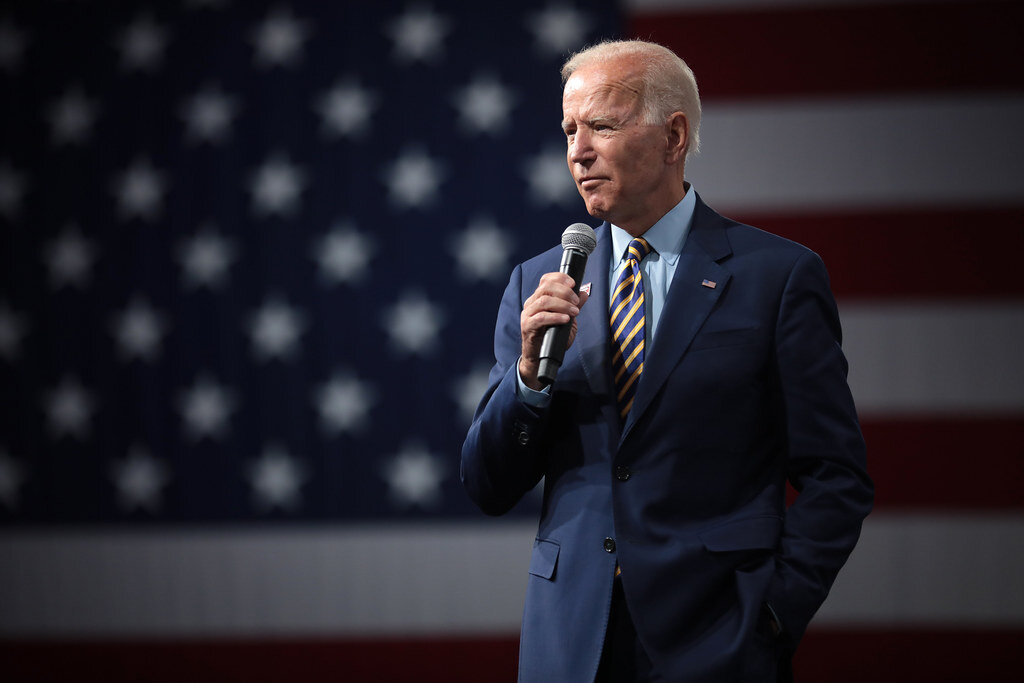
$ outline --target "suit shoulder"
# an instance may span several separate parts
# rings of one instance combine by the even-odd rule
[[[768,249],[797,258],[814,252],[804,245],[781,236],[756,227],[729,219],[725,219],[727,223],[726,229],[731,243],[734,249],[744,248],[755,249]]]
[[[755,256],[761,259],[767,257],[774,262],[787,262],[791,264],[806,255],[814,253],[806,246],[762,229],[731,219],[716,212],[701,201],[698,196],[693,227],[691,233],[712,257],[717,259],[729,255],[736,257]]]
[[[756,263],[758,268],[766,268],[785,277],[801,265],[825,271],[825,264],[819,255],[805,245],[753,226],[726,219],[727,225],[725,230],[732,252],[732,258],[747,264]]]

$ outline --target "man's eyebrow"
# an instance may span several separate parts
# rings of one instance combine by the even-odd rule
[[[621,125],[620,119],[614,116],[608,115],[597,115],[580,121],[580,124],[590,127],[602,124],[614,126]],[[576,125],[575,121],[563,120],[562,125],[563,131]]]

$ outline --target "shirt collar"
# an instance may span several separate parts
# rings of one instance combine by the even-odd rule
[[[696,204],[696,194],[691,185],[687,182],[687,190],[682,200],[644,233],[642,236],[648,243],[668,265],[673,266],[679,257],[691,226]],[[613,261],[611,265],[612,271],[618,266],[625,254],[629,243],[633,238],[628,232],[617,226],[611,224],[612,248]]]

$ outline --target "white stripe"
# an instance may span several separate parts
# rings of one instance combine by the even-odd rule
[[[706,106],[702,117],[701,152],[687,165],[687,176],[710,205],[723,212],[770,210],[830,209],[911,206],[971,206],[983,204],[1021,204],[1024,196],[1024,95],[999,96],[837,99],[772,103],[719,104]]]
[[[486,524],[289,528],[206,531],[200,530],[8,532],[0,534],[0,636],[150,635],[409,634],[439,631],[471,633],[517,631],[534,531],[533,526],[496,521]]]
[[[816,625],[884,623],[890,625],[941,624],[959,626],[1023,626],[1024,620],[1024,514],[998,516],[874,515],[866,520],[859,544],[838,578],[828,599],[816,618]]]
[[[1024,303],[927,303],[859,304],[840,301],[840,312],[844,334],[843,347],[850,364],[849,381],[861,415],[911,413],[1022,413],[1024,407]]]
[[[0,636],[367,635],[517,633],[535,524],[494,521],[481,524],[266,529],[256,530],[120,532],[116,531],[8,532],[0,536]],[[872,515],[866,523],[861,541],[820,615],[819,623],[913,623],[932,622],[1024,624],[1024,516],[981,517],[897,516]]]

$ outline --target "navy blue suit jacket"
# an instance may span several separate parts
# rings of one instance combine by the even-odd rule
[[[874,495],[866,470],[864,445],[848,384],[838,316],[825,269],[817,255],[802,246],[718,215],[698,198],[693,223],[678,264],[632,408],[624,424],[617,417],[611,372],[607,303],[611,240],[607,223],[599,228],[584,282],[592,282],[591,298],[578,315],[578,334],[560,369],[549,408],[535,411],[518,400],[516,380],[522,306],[544,273],[559,270],[560,246],[517,266],[500,304],[495,337],[496,365],[463,447],[461,475],[470,497],[488,514],[503,514],[544,477],[543,507],[530,565],[520,648],[520,681],[592,682],[600,659],[616,563],[637,632],[656,669],[669,681],[773,681],[778,659],[792,652],[856,542]],[[775,611],[785,630],[779,640],[764,629],[765,603]],[[785,503],[787,479],[800,494],[788,509]]]

